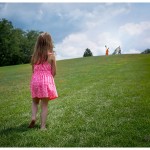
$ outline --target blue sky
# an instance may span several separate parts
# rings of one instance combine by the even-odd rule
[[[101,3],[95,2],[97,3],[78,3],[67,3],[69,2],[61,3],[50,3],[46,2],[42,3],[19,3],[15,2],[11,3],[0,3],[0,18],[5,18],[12,22],[16,28],[20,28],[24,30],[31,30],[46,31],[51,34],[55,44],[55,50],[57,54],[57,60],[64,59],[82,57],[84,52],[86,48],[90,48],[94,56],[103,55],[105,54],[105,44],[109,47],[111,55],[116,47],[120,46],[123,54],[130,53],[139,53],[150,47],[150,3],[147,2],[145,3],[140,2],[140,3],[135,2],[133,3],[126,2],[122,3],[111,2]]]

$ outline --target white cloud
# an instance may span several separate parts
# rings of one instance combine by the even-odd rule
[[[148,37],[145,39],[145,43],[149,44],[150,46],[150,37]]]
[[[124,53],[140,53],[146,49],[147,48],[149,48],[150,42],[149,34],[150,32],[150,21],[142,21],[138,23],[132,23],[134,22],[127,23],[119,28],[119,30],[120,36],[124,44],[124,47],[126,47],[124,51]]]
[[[127,51],[124,51],[124,54],[140,54],[142,52],[140,50],[132,49],[131,49]]]
[[[37,15],[37,19],[40,20],[42,19],[44,13],[42,9],[40,9],[39,11],[38,9]]]
[[[146,22],[134,23],[128,23],[124,25],[121,27],[120,28],[120,32],[125,33],[126,33],[132,36],[137,35],[139,35],[148,30],[150,30],[150,22],[148,21],[144,21]]]

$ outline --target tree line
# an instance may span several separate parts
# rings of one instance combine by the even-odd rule
[[[3,18],[4,19],[0,19],[0,66],[14,65],[21,64],[29,63],[30,61],[31,55],[33,51],[35,42],[36,42],[37,36],[42,32],[32,30],[28,31],[23,31],[23,30],[19,28],[15,28],[12,24],[13,23],[9,21]]]

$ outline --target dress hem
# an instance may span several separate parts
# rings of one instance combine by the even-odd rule
[[[48,99],[49,101],[52,100],[56,100],[54,99],[58,98],[58,96],[53,98],[47,97],[32,97],[32,99],[36,99],[34,98],[41,99]]]

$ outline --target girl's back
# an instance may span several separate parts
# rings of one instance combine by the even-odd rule
[[[51,67],[50,63],[46,62],[42,64],[35,64],[34,67],[34,71],[33,69],[34,73],[47,73],[51,74]]]

